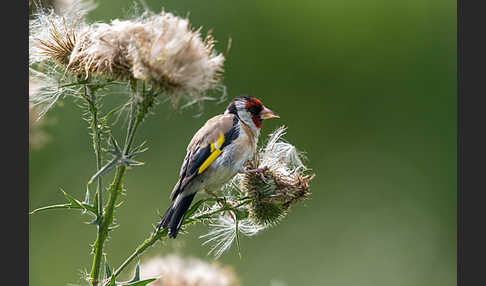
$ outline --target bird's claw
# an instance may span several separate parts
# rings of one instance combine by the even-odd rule
[[[258,173],[263,182],[267,183],[266,182],[266,179],[264,175],[264,173],[267,169],[268,171],[268,166],[264,166],[259,168],[253,169],[243,169],[239,172],[246,174],[254,173]]]
[[[224,200],[226,204],[226,198],[224,197],[220,197],[216,195],[216,194],[208,190],[205,190],[206,192],[207,193],[213,197],[219,200],[218,201],[217,203],[222,207],[223,207],[223,203],[221,203],[221,200]],[[235,220],[235,218],[231,212],[232,211],[227,211],[232,219]]]
[[[261,173],[265,172],[268,168],[268,166],[263,166],[265,167],[262,167],[254,169],[246,169],[244,168],[239,172],[247,174],[250,173]]]

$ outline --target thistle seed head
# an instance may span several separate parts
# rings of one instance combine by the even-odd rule
[[[69,60],[66,67],[69,72],[82,75],[87,78],[89,76],[99,76],[114,79],[131,79],[130,64],[128,60],[128,47],[134,31],[136,28],[127,21],[122,21],[114,20],[112,24],[98,23],[87,26],[77,31],[77,41],[71,52]]]
[[[247,219],[243,219],[236,221],[234,216],[225,213],[212,220],[210,224],[211,230],[206,234],[200,236],[200,238],[204,238],[208,239],[202,245],[210,244],[212,245],[208,254],[212,254],[218,259],[225,251],[229,249],[235,240],[242,235],[248,237],[254,236],[265,227],[256,224],[251,220]]]
[[[222,78],[224,57],[221,53],[217,54],[214,50],[214,40],[210,32],[203,41],[200,33],[201,29],[192,30],[189,21],[175,16],[170,13],[163,13],[150,17],[144,21],[143,30],[135,34],[134,44],[130,46],[129,57],[132,64],[132,71],[134,77],[165,88],[173,99],[177,100],[181,93],[197,96],[214,87]]]
[[[33,19],[29,21],[29,65],[51,60],[62,66],[67,65],[76,41],[77,31],[86,25],[84,21],[84,17],[88,11],[85,6],[81,5],[82,1],[76,1],[69,10],[63,10],[63,14],[58,14],[53,9],[39,8],[35,14]]]
[[[182,95],[189,96],[193,101],[201,99],[206,91],[216,88],[222,79],[224,56],[214,51],[215,40],[209,32],[203,40],[200,29],[193,30],[188,20],[163,11],[159,14],[146,13],[140,17],[128,20],[114,20],[108,24],[104,23],[86,24],[84,17],[86,12],[57,14],[53,10],[39,13],[29,24],[30,30],[30,65],[45,61],[53,61],[69,72],[83,77],[96,76],[112,79],[134,79],[144,81],[150,85],[162,89],[176,103]]]
[[[197,286],[238,286],[240,284],[232,268],[228,267],[224,267],[215,262],[211,263],[195,258],[185,258],[175,255],[169,255],[165,257],[156,257],[142,264],[140,268],[140,278],[143,279],[158,277],[158,279],[148,284],[150,286]]]
[[[313,178],[315,174],[308,174],[309,169],[303,164],[303,154],[297,151],[295,147],[281,139],[285,132],[285,127],[280,127],[273,134],[265,146],[258,151],[253,160],[247,163],[246,169],[261,169],[268,167],[262,172],[249,172],[237,175],[222,188],[227,203],[233,206],[240,205],[229,213],[225,211],[211,221],[209,225],[212,229],[206,234],[199,237],[208,239],[202,244],[213,244],[209,253],[218,257],[231,246],[234,241],[239,241],[238,237],[245,236],[249,237],[255,235],[264,229],[277,224],[286,216],[292,205],[309,197],[309,183]],[[212,207],[202,213],[211,213],[220,207],[216,202]]]
[[[285,128],[281,127],[275,131],[265,147],[258,152],[253,161],[249,162],[247,168],[253,169],[257,168],[268,167],[262,174],[256,173],[248,173],[239,175],[240,187],[243,192],[248,196],[252,198],[249,208],[249,218],[258,224],[266,226],[274,225],[284,218],[292,205],[308,198],[310,194],[309,187],[309,183],[313,178],[315,174],[307,174],[308,169],[302,162],[302,153],[299,153],[294,146],[280,139],[285,133]]]

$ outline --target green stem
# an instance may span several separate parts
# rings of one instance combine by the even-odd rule
[[[97,229],[97,237],[95,243],[95,255],[93,259],[93,268],[90,277],[93,285],[97,285],[101,262],[103,242],[106,238],[107,233],[103,226],[103,218],[102,181],[100,176],[97,180],[97,186],[96,190],[97,200],[97,206],[95,206],[97,211],[97,219],[99,223]],[[101,167],[102,158],[101,141],[101,132],[98,120],[98,110],[96,102],[96,98],[94,90],[90,86],[85,83],[84,88],[84,98],[88,105],[91,116],[91,123],[93,146],[96,159],[96,170],[98,171]]]
[[[155,243],[164,236],[168,235],[167,234],[167,229],[164,229],[157,232],[153,232],[151,236],[147,239],[140,245],[139,245],[133,253],[114,271],[113,276],[116,277],[138,256]]]
[[[97,172],[101,167],[102,160],[101,139],[101,133],[100,124],[98,120],[98,110],[96,104],[96,99],[94,91],[90,87],[85,85],[85,96],[87,100],[92,117],[91,128],[93,131],[93,147],[95,152],[96,160],[96,166]],[[96,191],[98,206],[97,204],[98,213],[98,217],[102,217],[102,181],[100,175],[97,180],[97,187]]]
[[[118,197],[121,192],[122,179],[124,174],[126,170],[126,166],[119,166],[117,168],[114,180],[109,189],[109,197],[107,205],[105,207],[104,214],[98,228],[98,235],[93,248],[94,254],[92,269],[90,277],[91,279],[91,284],[94,286],[98,285],[100,270],[101,263],[103,251],[103,246],[108,234],[109,228],[113,221],[113,214],[115,207],[116,202]]]
[[[117,200],[122,189],[122,180],[126,170],[126,165],[121,165],[117,167],[114,180],[109,189],[109,197],[99,224],[99,228],[98,235],[93,248],[94,254],[93,263],[90,277],[92,286],[98,285],[103,251],[103,246],[106,239],[111,225],[113,221],[113,215]],[[128,155],[135,136],[136,131],[148,112],[148,107],[150,107],[154,99],[151,94],[147,95],[143,94],[143,102],[137,102],[135,85],[132,85],[133,96],[130,108],[129,121],[127,129],[127,134],[123,151],[123,155]],[[136,105],[142,105],[141,109]]]

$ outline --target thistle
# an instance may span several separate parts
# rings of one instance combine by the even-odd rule
[[[68,63],[70,55],[74,48],[76,41],[77,30],[78,31],[87,25],[85,19],[87,13],[96,7],[91,1],[75,0],[68,6],[58,9],[60,11],[56,13],[55,8],[48,8],[38,7],[33,19],[29,20],[29,66],[46,61],[52,60],[64,66]]]
[[[255,224],[259,225],[268,226],[277,224],[280,220],[286,216],[288,211],[292,205],[307,198],[310,194],[309,187],[309,183],[313,178],[315,174],[306,174],[308,170],[306,166],[302,163],[303,154],[298,152],[294,146],[280,139],[285,133],[285,127],[280,127],[273,134],[266,146],[257,153],[253,161],[248,163],[248,167],[252,169],[261,168],[265,169],[262,174],[252,173],[248,173],[239,175],[240,187],[243,192],[248,196],[252,198],[249,208],[249,217]]]
[[[237,220],[237,217],[229,215],[228,213],[222,213],[221,215],[210,221],[209,226],[213,228],[206,234],[199,237],[208,239],[202,244],[212,244],[211,248],[208,254],[212,254],[218,259],[225,251],[229,249],[234,241],[239,239],[239,235],[250,237],[255,235],[265,227],[256,224],[249,220]]]
[[[158,279],[147,285],[151,286],[177,286],[181,285],[190,286],[238,286],[240,284],[233,270],[229,266],[224,267],[215,262],[211,263],[195,258],[184,258],[173,254],[162,257],[155,257],[148,260],[141,265],[141,271],[140,275],[141,279],[156,277]]]
[[[256,172],[237,174],[233,180],[223,187],[227,204],[234,206],[242,205],[233,208],[231,212],[222,213],[218,218],[211,220],[212,231],[199,237],[208,239],[203,244],[213,243],[210,252],[218,257],[231,246],[235,239],[239,250],[239,235],[250,236],[255,235],[262,230],[277,224],[286,216],[293,205],[310,197],[309,184],[316,174],[309,174],[309,170],[303,163],[304,156],[292,144],[285,142],[282,138],[286,131],[286,127],[279,127],[272,135],[265,146],[260,149],[256,153],[253,161],[249,162],[247,167],[251,169],[263,169],[260,173]],[[198,214],[211,213],[211,208]]]
[[[222,77],[224,57],[221,53],[216,53],[214,49],[215,40],[209,32],[203,40],[201,33],[201,28],[194,30],[187,19],[183,19],[163,11],[159,14],[153,14],[147,11],[141,16],[133,19],[123,20],[116,19],[109,23],[97,23],[88,25],[84,18],[87,12],[85,6],[77,5],[67,13],[59,15],[51,11],[39,13],[36,19],[30,21],[30,65],[45,62],[53,62],[66,71],[81,78],[99,77],[111,80],[141,80],[151,87],[161,89],[176,104],[182,95],[195,102],[205,98],[204,94],[212,89],[218,88]]]

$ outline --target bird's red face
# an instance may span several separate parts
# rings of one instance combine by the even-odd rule
[[[246,98],[245,99],[245,108],[246,112],[248,112],[254,124],[258,129],[262,128],[262,123],[264,119],[275,118],[279,118],[279,115],[264,106],[261,101],[256,98],[252,97],[248,97]]]
[[[233,99],[228,106],[225,113],[231,113],[237,115],[240,120],[254,129],[260,129],[262,126],[262,122],[264,119],[275,118],[279,118],[279,115],[264,106],[261,101],[254,97],[250,96],[241,96]]]

